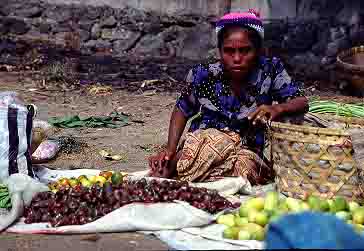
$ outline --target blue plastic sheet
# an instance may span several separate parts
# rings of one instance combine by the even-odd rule
[[[349,225],[342,220],[334,216],[321,213],[306,212],[301,214],[288,215],[282,218],[275,223],[271,224],[268,230],[266,241],[266,248],[269,249],[364,249],[364,237],[356,233],[353,227]]]

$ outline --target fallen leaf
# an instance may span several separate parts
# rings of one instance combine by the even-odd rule
[[[100,150],[102,151],[99,151],[99,153],[102,157],[107,158],[105,157],[109,157],[112,155],[110,153],[104,150]]]
[[[144,80],[142,83],[141,88],[143,88],[147,85],[154,84],[152,83],[160,82],[160,80],[159,79],[155,79],[153,80]]]
[[[144,96],[152,96],[158,93],[157,92],[156,90],[149,90],[151,91],[146,91],[141,94]]]
[[[94,85],[90,87],[88,91],[89,93],[90,94],[95,96],[100,95],[111,95],[112,93],[112,87],[108,86],[102,86]]]
[[[110,157],[112,158],[111,159],[119,161],[119,160],[123,160],[124,158],[124,156],[118,155],[114,155]]]
[[[126,155],[118,154],[114,154],[114,155],[109,152],[105,150],[101,150],[100,152],[99,150],[99,154],[107,160],[124,161],[124,163],[127,159]]]

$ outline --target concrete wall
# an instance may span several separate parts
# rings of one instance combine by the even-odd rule
[[[206,16],[219,16],[226,12],[230,4],[230,0],[44,0],[47,2],[53,4],[75,4],[90,5],[99,6],[106,5],[115,8],[123,8],[127,6],[135,8],[141,10],[150,11],[154,11],[159,13],[171,15],[192,14]]]

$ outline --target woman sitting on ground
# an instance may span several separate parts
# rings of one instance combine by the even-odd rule
[[[166,149],[156,155],[149,158],[150,172],[151,176],[176,179],[191,182],[213,181],[226,176],[242,176],[247,178],[252,185],[264,184],[273,179],[273,171],[267,164],[263,157],[264,141],[264,124],[268,121],[272,121],[291,114],[303,113],[307,111],[308,102],[298,87],[291,79],[280,60],[276,58],[268,58],[261,56],[264,33],[263,25],[257,13],[253,11],[243,13],[231,13],[224,16],[217,22],[216,28],[221,62],[214,64],[204,65],[200,64],[191,69],[186,79],[188,85],[182,92],[178,99],[170,120],[169,135]],[[191,126],[183,144],[178,145],[188,120],[192,118]]]

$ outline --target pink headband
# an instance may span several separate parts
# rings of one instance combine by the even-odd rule
[[[239,13],[236,12],[227,14],[220,18],[220,19],[216,24],[216,31],[217,35],[224,27],[231,25],[239,25],[243,27],[249,27],[257,31],[263,40],[264,38],[264,29],[263,24],[260,18],[260,14],[256,11],[251,9],[247,12]]]

